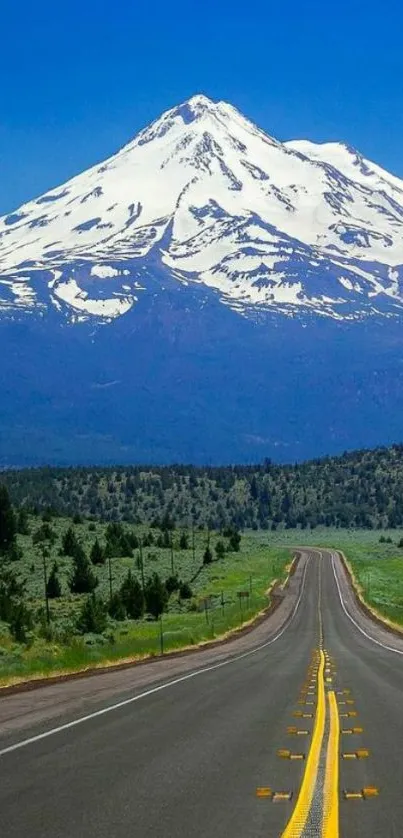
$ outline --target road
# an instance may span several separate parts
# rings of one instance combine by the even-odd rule
[[[3,697],[0,701],[0,794],[1,832],[8,838],[125,838],[129,835],[144,838],[261,838],[302,836],[392,838],[403,835],[403,797],[401,789],[403,714],[403,641],[372,623],[355,605],[339,557],[331,552],[306,550],[303,555],[285,604],[254,631],[224,647],[111,674]]]

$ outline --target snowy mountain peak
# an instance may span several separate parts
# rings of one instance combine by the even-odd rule
[[[190,117],[196,118],[207,111],[213,111],[217,104],[211,99],[203,94],[197,94],[173,109],[173,110],[185,115],[186,111]]]
[[[168,283],[203,286],[217,294],[222,303],[248,316],[274,311],[289,315],[322,315],[348,320],[377,313],[402,316],[403,304],[403,182],[342,143],[317,144],[303,140],[280,143],[255,126],[231,105],[199,94],[163,114],[112,157],[0,219],[0,314],[45,313],[51,306],[70,319],[110,320],[135,309],[141,294],[162,289]]]
[[[207,115],[215,115],[218,105],[201,93],[192,97],[188,100],[170,109],[157,119],[148,127],[142,131],[134,141],[136,143],[141,142],[148,138],[153,139],[157,136],[162,136],[173,127],[181,127],[191,124]]]

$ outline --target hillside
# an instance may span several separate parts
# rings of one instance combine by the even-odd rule
[[[133,523],[159,524],[167,516],[183,526],[208,526],[218,529],[229,524],[244,528],[280,528],[328,526],[368,528],[397,527],[403,525],[403,445],[395,445],[389,448],[355,451],[339,457],[330,457],[293,465],[277,465],[267,461],[259,466],[200,467],[189,466],[151,467],[143,466],[101,468],[37,469],[4,472],[1,479],[8,486],[14,503],[41,510],[52,508],[61,514],[73,515],[77,513],[107,521],[121,520]]]

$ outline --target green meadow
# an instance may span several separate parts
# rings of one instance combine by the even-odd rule
[[[157,572],[163,581],[174,572],[181,580],[189,583],[192,594],[188,600],[181,600],[176,591],[170,595],[167,606],[159,621],[149,615],[137,620],[116,620],[109,618],[107,627],[101,635],[79,635],[76,630],[77,619],[87,595],[70,593],[69,582],[72,571],[72,558],[60,554],[63,535],[72,523],[70,518],[54,518],[50,525],[55,535],[54,544],[48,545],[47,576],[56,560],[62,596],[50,600],[50,626],[45,621],[44,575],[42,546],[33,544],[32,535],[41,524],[41,519],[29,518],[29,535],[17,535],[22,557],[11,564],[20,581],[25,580],[25,601],[32,612],[39,617],[24,643],[16,643],[6,625],[0,623],[0,684],[110,664],[123,660],[155,655],[186,647],[196,646],[222,636],[251,620],[269,604],[268,589],[275,579],[284,580],[291,557],[289,548],[276,543],[269,544],[268,532],[243,533],[239,552],[226,552],[222,558],[217,558],[215,548],[219,540],[226,541],[217,532],[195,531],[193,549],[192,532],[188,531],[188,549],[179,549],[180,538],[185,530],[174,530],[172,534],[173,549],[162,549],[153,544],[142,549],[145,579]],[[98,579],[96,594],[107,603],[111,593],[118,591],[129,570],[140,580],[139,550],[134,548],[132,556],[114,558],[92,568]],[[106,524],[85,521],[74,524],[74,532],[88,555],[95,538],[104,543]],[[146,540],[151,528],[140,526],[130,528],[138,537]],[[203,555],[208,543],[214,558],[211,564],[203,564]]]

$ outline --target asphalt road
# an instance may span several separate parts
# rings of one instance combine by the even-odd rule
[[[0,830],[8,838],[93,838],[138,836],[142,838],[258,838],[282,835],[289,821],[288,836],[392,838],[403,835],[402,755],[403,713],[403,642],[376,626],[359,612],[350,594],[342,566],[328,551],[306,551],[290,587],[287,600],[265,624],[226,647],[103,676],[0,698]],[[309,782],[312,792],[306,818],[299,826],[292,823]],[[335,788],[338,803],[327,826],[324,792],[324,788]],[[337,735],[330,711],[333,695],[341,729],[359,731]],[[327,703],[322,735],[318,736],[321,701]],[[344,759],[341,754],[362,752],[368,748],[368,757]],[[291,759],[278,756],[281,748],[306,759]],[[319,743],[317,766],[312,770],[315,742]],[[369,789],[370,799],[362,799],[362,789]],[[359,796],[344,799],[344,790]]]

